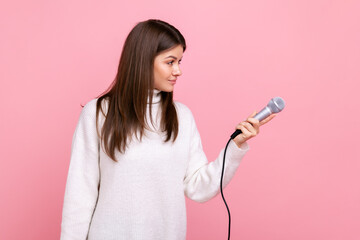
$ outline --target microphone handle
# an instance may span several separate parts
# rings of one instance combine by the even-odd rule
[[[272,114],[272,112],[268,106],[265,107],[258,113],[254,116],[254,118],[260,121],[261,121],[266,118]]]

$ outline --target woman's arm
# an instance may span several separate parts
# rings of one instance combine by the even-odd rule
[[[61,233],[61,240],[80,239],[85,240],[87,236],[92,216],[97,202],[99,185],[99,144],[96,129],[96,100],[92,100],[83,107],[73,138],[71,156],[66,186],[62,216]]]
[[[193,118],[192,117],[191,129],[192,133],[188,166],[184,180],[184,189],[186,197],[198,202],[204,202],[209,200],[215,196],[220,192],[220,181],[224,150],[223,148],[215,161],[209,163],[203,150],[200,136]],[[249,148],[248,144],[245,141],[239,148],[234,141],[230,141],[229,145],[227,149],[223,184],[223,188],[228,184],[234,175],[242,159]]]
[[[203,151],[200,136],[193,118],[192,119],[192,142],[190,148],[190,158],[184,182],[184,187],[186,196],[195,201],[202,202],[208,201],[220,192],[220,182],[222,166],[223,162],[224,150],[223,148],[215,161],[209,163]],[[255,112],[249,116],[248,119],[240,123],[236,128],[242,130],[242,134],[239,134],[235,139],[231,140],[228,146],[226,156],[223,183],[223,187],[224,189],[233,177],[242,159],[249,148],[249,147],[246,141],[256,136],[259,132],[259,127],[268,122],[275,117],[274,113],[267,118],[260,122],[252,117],[256,115],[256,112]]]

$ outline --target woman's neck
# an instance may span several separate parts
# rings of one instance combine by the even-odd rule
[[[160,103],[161,99],[161,91],[157,89],[153,89],[152,104],[155,104]],[[148,99],[148,103],[150,102]]]

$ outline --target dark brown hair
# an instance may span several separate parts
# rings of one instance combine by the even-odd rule
[[[144,130],[147,126],[146,111],[149,103],[150,117],[150,121],[152,120],[151,109],[154,85],[154,60],[157,55],[176,46],[181,45],[184,52],[186,48],[185,39],[179,31],[171,25],[161,20],[150,19],[139,23],[131,30],[124,44],[121,55],[117,73],[113,82],[107,90],[97,99],[96,119],[97,127],[99,120],[99,115],[100,109],[105,118],[100,135],[103,148],[110,158],[116,161],[115,152],[116,149],[124,153],[129,142],[134,135],[141,140]],[[172,92],[160,92],[161,96],[161,102],[160,104],[162,111],[160,126],[162,131],[166,132],[166,136],[165,143],[171,139],[175,141],[178,134],[178,120],[176,110],[174,105]],[[102,106],[102,101],[107,101],[107,109],[106,114]]]

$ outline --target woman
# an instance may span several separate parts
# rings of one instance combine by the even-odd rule
[[[208,163],[202,148],[200,137],[191,111],[183,104],[173,101],[173,91],[177,78],[182,74],[179,65],[186,47],[185,39],[176,28],[160,20],[148,20],[137,24],[128,35],[123,48],[116,78],[106,93],[86,104],[83,109],[73,137],[72,150],[64,201],[61,235],[61,239],[184,239],[186,235],[186,221],[185,196],[199,202],[205,202],[219,193],[219,184],[221,172],[223,149],[215,161]],[[223,186],[226,186],[233,176],[243,156],[248,150],[247,140],[258,134],[260,125],[270,120],[272,116],[260,123],[251,117],[236,126],[243,131],[229,144],[226,156],[226,165]]]

